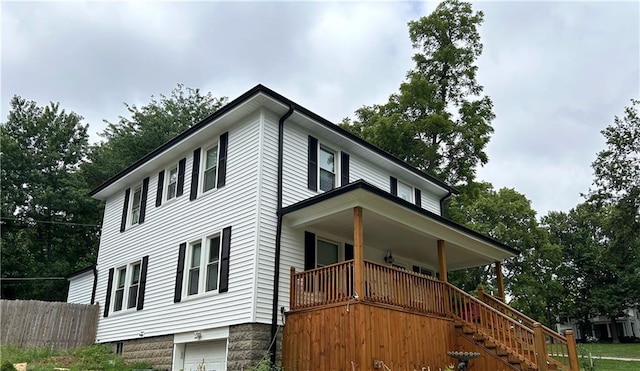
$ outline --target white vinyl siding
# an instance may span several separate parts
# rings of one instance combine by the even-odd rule
[[[91,297],[93,288],[94,276],[93,271],[89,271],[80,275],[73,277],[69,279],[69,287],[67,299],[67,303],[91,304]]]
[[[256,206],[258,158],[259,115],[244,118],[232,126],[207,137],[218,137],[225,131],[229,132],[227,177],[226,186],[208,193],[191,202],[188,197],[179,197],[160,208],[147,208],[146,222],[124,233],[120,233],[119,228],[125,192],[118,192],[106,201],[98,260],[98,276],[96,300],[100,302],[102,314],[106,291],[109,268],[123,266],[140,258],[142,248],[149,257],[144,306],[143,310],[100,317],[96,340],[101,343],[139,337],[140,331],[144,331],[145,337],[253,322],[253,306],[256,242]],[[179,244],[219,231],[228,226],[232,227],[229,267],[229,291],[221,294],[189,297],[185,295],[180,303],[173,302]],[[186,157],[185,176],[185,191],[190,187],[194,147],[181,153],[175,153],[174,162]],[[157,190],[157,174],[165,165],[150,172],[149,194],[154,195]]]

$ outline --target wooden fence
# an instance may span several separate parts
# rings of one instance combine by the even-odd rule
[[[0,344],[9,344],[23,348],[32,347],[45,347],[55,350],[64,350],[95,343],[97,323],[100,308],[96,305],[75,304],[60,302],[27,301],[17,300],[0,300]]]

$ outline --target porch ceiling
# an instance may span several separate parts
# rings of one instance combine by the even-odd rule
[[[394,196],[361,180],[289,206],[283,209],[284,221],[293,228],[308,228],[325,231],[348,240],[353,240],[353,207],[361,206],[363,210],[364,232],[364,247],[374,247],[413,259],[437,265],[437,240],[444,240],[448,271],[486,265],[517,255],[518,251],[503,244]]]

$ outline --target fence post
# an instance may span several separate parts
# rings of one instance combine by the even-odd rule
[[[580,371],[579,365],[576,346],[573,330],[567,330],[565,334],[567,341],[568,355],[569,359],[569,363],[571,371]]]
[[[534,338],[534,345],[536,356],[536,360],[539,371],[548,371],[547,362],[547,355],[546,344],[543,330],[539,322],[533,322]]]

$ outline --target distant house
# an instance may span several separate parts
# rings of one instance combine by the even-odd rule
[[[600,340],[610,340],[613,336],[613,330],[611,324],[611,320],[607,317],[601,316],[589,318],[590,326],[589,333],[583,334],[577,321],[571,317],[562,316],[557,326],[557,331],[563,333],[567,330],[573,330],[576,335],[576,339],[581,340],[586,340],[586,337],[593,337]],[[615,330],[619,338],[640,338],[640,310],[636,308],[630,308],[625,311],[625,315],[616,318],[616,326]]]
[[[179,370],[238,370],[250,368],[266,357],[281,360],[287,370],[368,370],[386,365],[394,370],[437,369],[454,362],[448,351],[478,351],[475,370],[543,370],[548,363],[559,369],[571,370],[566,357],[534,351],[546,342],[558,342],[558,349],[571,349],[571,339],[542,328],[489,295],[474,298],[446,282],[448,271],[495,264],[501,292],[504,296],[500,264],[519,251],[442,217],[442,204],[458,192],[454,188],[362,140],[260,84],[125,169],[92,191],[93,197],[106,201],[96,272],[95,301],[100,303],[102,316],[98,323],[97,342],[110,344],[127,359],[150,361],[156,368]],[[71,278],[69,300],[84,300],[91,287],[89,272]]]

